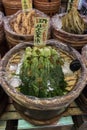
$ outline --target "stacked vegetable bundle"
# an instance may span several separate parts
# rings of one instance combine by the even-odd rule
[[[4,21],[4,28],[6,36],[7,41],[9,46],[9,48],[11,48],[18,44],[22,42],[26,42],[33,41],[34,37],[34,19],[37,17],[41,17],[48,18],[48,16],[38,10],[34,9],[30,10],[29,12],[25,12],[21,10],[20,10],[15,14],[5,18]],[[49,24],[48,39],[50,36],[50,26]]]
[[[71,11],[64,16],[62,18],[62,29],[67,32],[75,34],[83,34],[85,30],[87,25],[86,24],[82,17],[80,15],[76,8],[72,8]]]
[[[61,65],[63,62],[60,56],[58,56],[58,52],[53,48],[49,46],[47,47],[41,48],[35,47],[31,48],[31,47],[26,48],[23,60],[22,66],[20,72],[20,78],[22,82],[22,84],[20,86],[20,91],[25,94],[27,95],[39,97],[52,97],[66,94],[67,93],[66,86],[66,82],[64,80],[64,74],[63,74]]]
[[[14,17],[10,22],[10,25],[13,31],[17,33],[17,34],[24,35],[34,35],[34,20],[37,14],[36,14],[35,10],[31,10],[30,12],[21,12],[16,16],[18,17]]]
[[[87,30],[87,21],[86,23],[80,14],[77,9],[78,8],[79,0],[74,0],[72,4],[72,7],[70,11],[66,14],[65,13],[65,17],[64,15],[61,20],[62,20],[62,29],[67,32],[74,34],[84,34],[85,30],[86,28]]]

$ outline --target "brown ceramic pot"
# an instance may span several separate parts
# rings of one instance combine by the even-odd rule
[[[6,73],[7,75],[6,69],[7,63],[8,65],[9,60],[13,55],[29,46],[33,47],[33,43],[32,42],[28,43],[22,43],[17,45],[13,48],[5,55],[1,61],[0,75],[1,83],[2,86],[6,93],[12,98],[14,103],[13,103],[15,107],[22,116],[27,120],[33,124],[38,125],[43,125],[50,124],[57,121],[59,118],[61,113],[67,108],[70,103],[74,101],[79,95],[83,89],[86,83],[86,79],[87,73],[85,65],[81,56],[76,50],[66,45],[55,40],[49,40],[48,42],[47,40],[47,45],[49,45],[55,47],[57,48],[55,49],[60,49],[66,53],[70,54],[69,55],[69,56],[73,56],[74,58],[79,60],[81,65],[81,72],[79,78],[76,83],[72,90],[67,94],[63,96],[58,96],[51,98],[39,98],[32,96],[27,96],[17,91],[16,90],[15,88],[11,87],[9,83],[7,82]]]
[[[22,10],[19,11],[15,14],[5,18],[4,21],[4,28],[6,36],[7,42],[8,40],[9,48],[11,48],[16,45],[20,43],[21,42],[28,42],[33,40],[34,39],[34,35],[26,35],[18,34],[12,30],[13,29],[9,26],[11,25],[9,24],[12,19],[14,19],[14,17],[18,17],[16,16],[22,12]],[[48,17],[48,16],[44,14],[45,13],[39,11],[35,9],[34,9],[37,15],[41,17]],[[50,26],[49,28],[48,37],[50,37]]]
[[[2,0],[3,5],[5,10],[5,14],[7,15],[11,15],[15,13],[22,8],[21,5],[21,0]]]
[[[34,7],[39,10],[45,13],[50,16],[52,16],[57,13],[58,13],[60,8],[61,2],[60,0],[51,0],[50,2],[47,0],[41,0],[43,1],[39,0],[33,0]]]
[[[81,49],[86,43],[87,45],[87,34],[81,34],[83,35],[77,34],[75,34],[69,33],[61,29],[62,25],[61,18],[66,14],[64,13],[61,14],[53,16],[52,21],[52,30],[53,38],[68,44],[72,46],[77,49]],[[85,16],[81,17],[87,22],[87,18]]]

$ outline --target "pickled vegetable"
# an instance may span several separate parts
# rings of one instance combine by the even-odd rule
[[[20,75],[19,75],[22,82],[22,84],[20,86],[20,90],[23,94],[31,96],[34,96],[42,98],[50,97],[59,96],[63,95],[68,92],[66,89],[67,84],[64,79],[64,76],[61,65],[63,64],[63,60],[62,59],[58,53],[54,48],[48,46],[46,47],[40,48],[34,47],[32,48],[28,47],[26,48],[24,56],[23,61],[20,72]]]
[[[77,9],[72,10],[74,9],[71,10],[71,11],[62,18],[62,29],[66,31],[66,32],[78,34],[83,34],[85,29],[85,23],[83,19],[81,17],[78,11],[77,10]]]
[[[78,4],[78,0],[74,0],[74,2],[71,10],[66,14],[62,17],[62,29],[67,32],[77,34],[83,34],[84,32],[87,27],[86,23],[85,22],[79,13],[77,9]]]

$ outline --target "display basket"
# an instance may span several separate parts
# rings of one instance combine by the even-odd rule
[[[41,11],[50,16],[52,16],[59,12],[60,8],[61,2],[60,0],[50,0],[52,1],[44,0],[40,1],[42,0],[34,0],[33,3],[35,8]]]
[[[5,14],[7,15],[11,15],[15,13],[20,10],[21,10],[22,6],[21,8],[21,0],[2,0],[3,5],[5,10]]]
[[[11,48],[16,45],[20,43],[21,42],[27,42],[35,40],[34,39],[34,35],[32,34],[28,34],[26,35],[22,34],[18,34],[12,30],[11,26],[10,25],[10,21],[17,17],[18,13],[19,14],[24,12],[21,10],[19,11],[15,14],[4,18],[4,26],[6,37],[9,47],[10,48]],[[48,16],[44,14],[44,13],[39,11],[35,9],[32,9],[36,11],[34,12],[40,17],[44,17],[48,18]],[[50,26],[49,24],[48,39],[50,36]]]
[[[81,69],[79,70],[78,70],[76,78],[73,79],[72,77],[74,74],[74,73],[70,76],[71,75],[67,75],[68,77],[67,83],[69,84],[71,80],[77,81],[72,85],[73,87],[70,92],[69,92],[65,95],[61,96],[57,96],[49,98],[40,98],[33,96],[27,96],[18,91],[17,89],[11,86],[8,82],[9,81],[8,76],[10,72],[9,69],[8,65],[12,64],[10,63],[14,64],[16,60],[19,61],[18,59],[15,60],[14,58],[17,53],[19,57],[21,53],[19,53],[27,47],[34,47],[33,42],[26,43],[22,43],[17,45],[13,48],[5,55],[1,61],[0,75],[1,83],[2,86],[6,93],[13,99],[13,103],[18,112],[23,116],[23,118],[35,125],[44,125],[51,124],[57,121],[61,116],[60,114],[64,112],[69,105],[71,103],[78,97],[86,84],[86,80],[87,72],[85,65],[81,56],[76,50],[71,47],[70,47],[65,44],[59,42],[55,40],[48,40],[46,44],[46,46],[48,46],[55,47],[58,52],[62,53],[62,57],[70,62],[71,61],[75,59],[78,59],[81,65]],[[72,60],[70,60],[71,58]],[[17,65],[17,62],[16,63]]]
[[[69,33],[63,30],[62,27],[62,23],[61,19],[65,14],[66,13],[63,13],[59,14],[58,16],[58,14],[52,17],[52,34],[53,38],[63,42],[70,45],[75,48],[77,49],[81,49],[86,43],[87,45],[87,34],[77,34]],[[82,16],[82,17],[85,21],[86,23],[87,21],[87,20],[86,16]]]

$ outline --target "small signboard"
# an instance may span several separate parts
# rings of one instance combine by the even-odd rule
[[[48,31],[49,22],[49,18],[37,17],[35,19],[35,27],[34,40],[34,44],[38,46],[43,45],[47,44],[46,43]]]
[[[22,10],[24,11],[28,11],[32,9],[32,0],[21,0],[22,4]]]

